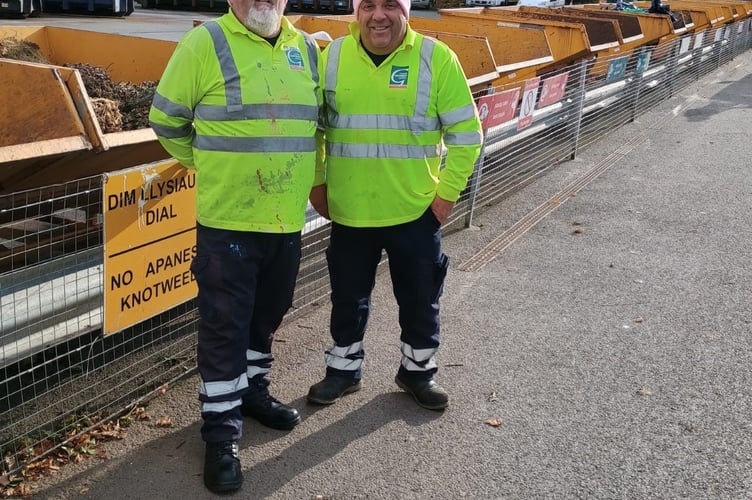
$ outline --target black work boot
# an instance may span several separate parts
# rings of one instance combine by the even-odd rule
[[[334,403],[344,395],[350,393],[360,390],[362,386],[360,380],[347,377],[327,375],[323,380],[311,386],[306,399],[311,403],[326,405]]]
[[[237,490],[241,487],[243,480],[240,461],[238,456],[239,446],[237,441],[224,441],[215,443],[207,443],[206,447],[204,467],[204,484],[211,491],[215,493],[229,493]]]
[[[448,393],[436,383],[433,379],[423,380],[413,380],[402,377],[398,374],[395,378],[396,384],[402,389],[411,395],[419,405],[427,409],[439,411],[444,410],[448,405]]]
[[[298,410],[282,403],[270,395],[267,387],[251,386],[250,392],[243,396],[243,401],[241,407],[241,414],[246,417],[250,417],[255,419],[264,426],[279,430],[292,430],[301,420]]]

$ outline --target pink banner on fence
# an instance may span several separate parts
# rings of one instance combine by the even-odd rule
[[[496,94],[485,95],[479,98],[478,103],[478,109],[483,128],[486,130],[511,120],[515,115],[520,93],[520,89],[512,89]]]

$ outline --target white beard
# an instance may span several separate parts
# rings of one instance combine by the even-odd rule
[[[257,8],[255,2],[249,9],[245,22],[246,27],[253,32],[263,37],[270,37],[276,34],[280,27],[282,15],[274,5],[269,8]]]

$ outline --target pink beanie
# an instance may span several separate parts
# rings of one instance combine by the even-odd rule
[[[409,19],[409,13],[411,5],[411,0],[397,0],[397,4],[398,3],[406,18]],[[353,13],[357,18],[358,11],[362,0],[353,0]]]

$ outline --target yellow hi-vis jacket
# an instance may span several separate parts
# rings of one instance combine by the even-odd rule
[[[318,81],[320,52],[314,40],[296,30],[286,18],[282,18],[282,29],[275,46],[246,29],[230,11],[216,20],[207,22],[189,31],[177,46],[158,85],[150,113],[150,123],[166,151],[188,168],[195,168],[197,189],[196,216],[199,223],[209,227],[232,230],[279,233],[291,233],[303,229],[308,198],[314,178],[315,163],[323,154],[323,138],[317,127],[322,96]]]
[[[335,40],[323,51],[322,80],[325,103],[326,166],[317,170],[316,186],[326,182],[329,214],[334,222],[353,227],[385,227],[415,220],[423,214],[436,195],[454,203],[466,185],[482,146],[482,128],[466,78],[455,54],[443,43],[417,33],[408,27],[404,42],[377,68],[361,45],[358,24],[352,22],[349,35]],[[442,142],[446,149],[445,168],[441,168]]]

